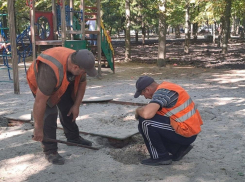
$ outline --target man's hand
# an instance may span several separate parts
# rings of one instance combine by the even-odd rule
[[[41,141],[39,142],[43,141],[43,137],[44,137],[43,133],[43,129],[42,128],[40,129],[36,127],[35,126],[34,133],[33,131],[34,137],[32,139],[36,141]]]
[[[135,115],[135,119],[138,120],[139,120],[139,115],[137,110],[136,108]]]
[[[73,118],[72,121],[74,122],[77,117],[78,117],[79,113],[79,105],[78,107],[74,105],[73,105],[69,111],[67,115],[68,116],[70,116],[72,113]]]
[[[135,115],[134,115],[136,120],[139,120],[139,115],[140,117],[139,113],[139,109],[143,107],[138,107],[135,111]]]

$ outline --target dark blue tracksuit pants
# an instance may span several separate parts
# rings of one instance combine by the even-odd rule
[[[195,141],[196,137],[196,135],[191,137],[184,137],[176,133],[170,124],[170,120],[169,117],[167,117],[159,115],[155,115],[153,118],[149,119],[145,119],[141,117],[139,117],[139,123],[138,127],[139,131],[142,135],[147,148],[150,154],[151,158],[155,159],[160,158],[169,158],[169,154],[170,152],[173,156],[179,150],[181,146],[185,146],[189,145]]]

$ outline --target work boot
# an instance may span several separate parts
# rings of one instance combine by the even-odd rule
[[[51,163],[57,165],[63,165],[65,162],[64,158],[57,153],[59,152],[55,152],[53,153],[45,154],[45,159],[49,161]]]
[[[172,160],[174,161],[178,161],[182,159],[193,147],[192,145],[189,145],[185,146],[181,146],[179,150],[178,150],[176,154],[173,155]]]
[[[83,138],[80,136],[79,137],[79,138],[73,140],[67,139],[68,142],[79,144],[88,146],[92,146],[92,142]],[[67,145],[71,146],[68,144],[67,144]]]

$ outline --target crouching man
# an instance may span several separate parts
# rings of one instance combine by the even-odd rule
[[[143,137],[147,148],[150,154],[150,158],[141,161],[142,164],[155,166],[158,165],[167,165],[172,163],[172,161],[179,161],[194,147],[191,145],[195,140],[198,133],[200,133],[203,122],[194,102],[192,100],[188,94],[183,88],[176,84],[168,82],[163,82],[159,84],[154,81],[154,79],[148,76],[141,76],[136,83],[136,92],[134,96],[136,99],[141,95],[148,99],[152,100],[145,106],[137,108],[135,116],[139,123],[138,127],[139,131]]]

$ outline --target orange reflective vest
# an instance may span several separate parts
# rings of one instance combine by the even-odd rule
[[[173,128],[174,128],[175,132],[185,137],[190,137],[198,134],[201,130],[201,126],[203,123],[200,115],[198,110],[197,109],[195,104],[192,100],[189,95],[183,88],[178,85],[171,83],[167,82],[163,82],[158,86],[157,90],[160,89],[166,89],[174,91],[178,93],[178,98],[177,102],[174,107],[168,108],[163,108],[159,111],[156,113],[167,117],[170,117],[170,123]]]
[[[39,55],[36,60],[32,63],[27,72],[27,80],[30,88],[35,96],[38,88],[37,81],[37,79],[38,65],[40,61],[50,66],[53,70],[55,74],[57,80],[57,84],[56,85],[55,90],[49,98],[47,104],[51,107],[52,107],[58,103],[61,97],[65,92],[70,82],[67,79],[67,62],[69,55],[75,51],[71,49],[63,47],[55,47],[46,50]],[[80,75],[75,77],[74,87],[72,97],[74,100],[79,86],[80,79],[82,75]]]

